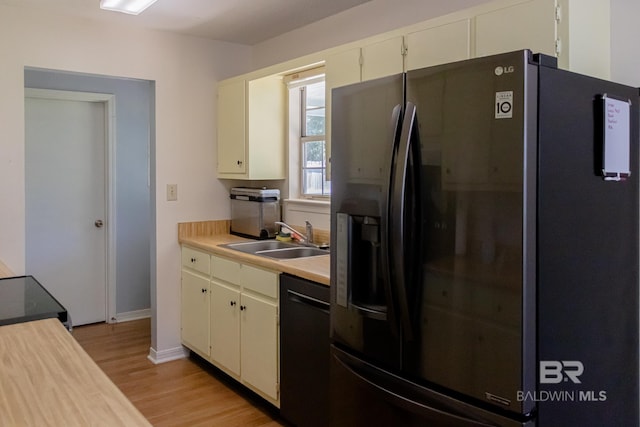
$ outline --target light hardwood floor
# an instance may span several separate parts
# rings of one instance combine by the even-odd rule
[[[73,336],[100,367],[154,426],[282,426],[287,424],[278,416],[277,410],[201,359],[194,357],[155,365],[147,359],[150,345],[150,319],[114,324],[96,324],[73,328]]]

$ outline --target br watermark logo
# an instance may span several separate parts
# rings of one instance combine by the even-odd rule
[[[585,370],[583,363],[579,361],[564,361],[550,360],[539,362],[539,384],[582,384],[581,377]],[[606,391],[582,390],[554,390],[552,391],[542,390],[533,392],[517,391],[517,397],[519,401],[532,401],[541,402],[550,401],[573,402],[602,402],[607,400],[607,396]]]
[[[568,381],[569,380],[576,384],[581,384],[579,377],[584,371],[584,365],[579,361],[540,361],[539,368],[540,375],[538,380],[542,384],[558,384],[564,381]]]

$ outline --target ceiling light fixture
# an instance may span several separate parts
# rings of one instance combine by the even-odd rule
[[[138,15],[158,0],[100,0],[100,7],[101,9],[125,13],[127,14]]]

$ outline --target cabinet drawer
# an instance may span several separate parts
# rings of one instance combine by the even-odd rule
[[[239,278],[241,269],[241,264],[224,258],[221,258],[214,256],[211,257],[212,263],[212,277],[228,282],[238,285]]]
[[[259,293],[277,300],[278,294],[279,273],[264,270],[243,264],[239,280],[244,290],[248,290]]]
[[[193,249],[186,247],[182,247],[182,266],[193,269],[197,271],[206,275],[209,275],[210,271],[210,256],[206,253]]]
[[[252,291],[277,300],[278,294],[279,273],[265,270],[223,258],[212,256],[211,259],[212,264],[211,267],[212,277],[240,286],[245,290]]]

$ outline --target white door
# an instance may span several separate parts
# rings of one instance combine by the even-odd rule
[[[107,118],[105,102],[98,102],[30,97],[25,97],[26,181],[26,272],[36,278],[69,312],[73,325],[106,321],[106,262],[107,258],[106,213],[106,170],[105,163]]]

